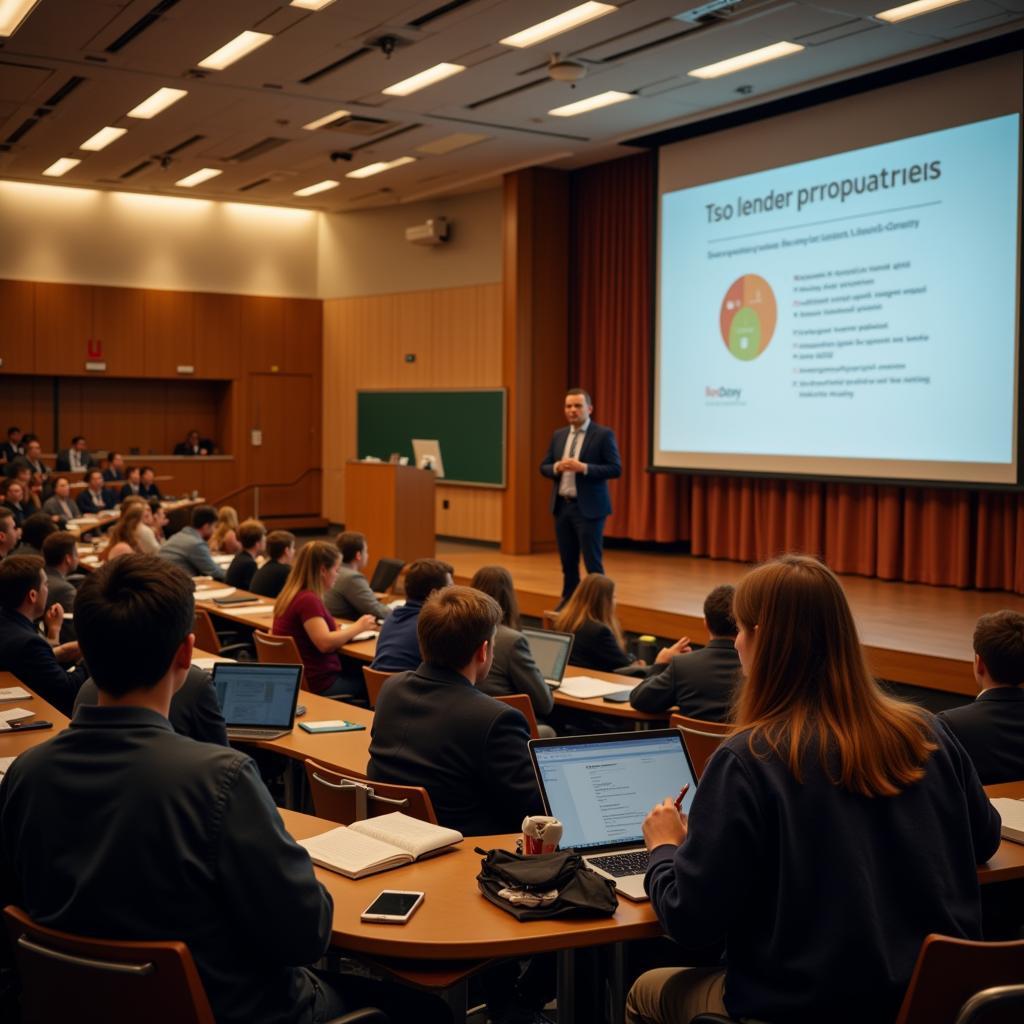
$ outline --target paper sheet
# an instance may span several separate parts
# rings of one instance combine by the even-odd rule
[[[558,692],[568,696],[583,699],[602,697],[609,694],[631,689],[637,684],[638,680],[624,676],[621,682],[612,682],[585,676],[565,677]]]

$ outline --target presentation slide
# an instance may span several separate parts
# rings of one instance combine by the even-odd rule
[[[662,194],[661,199],[657,374],[655,385],[655,465],[679,468],[723,468],[1015,483],[1016,464],[1020,115],[1010,114]]]

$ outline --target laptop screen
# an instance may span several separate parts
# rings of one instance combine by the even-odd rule
[[[522,631],[527,640],[532,655],[544,678],[557,681],[562,680],[571,650],[573,639],[573,634],[526,628]]]
[[[678,730],[658,730],[653,732],[534,741],[530,745],[548,813],[560,819],[564,829],[561,847],[583,850],[602,846],[643,843],[642,822],[650,810],[667,797],[676,798],[685,783],[691,785],[681,807],[688,812],[697,784]]]
[[[214,664],[213,683],[218,701],[228,729],[238,726],[289,729],[294,723],[294,715],[301,678],[301,665],[284,665],[222,662]]]

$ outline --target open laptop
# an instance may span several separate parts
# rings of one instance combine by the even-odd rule
[[[649,811],[667,797],[676,798],[685,783],[690,787],[681,806],[687,812],[696,790],[696,778],[679,729],[663,729],[637,732],[530,740],[530,750],[546,812],[560,820],[564,829],[560,847],[580,852],[589,867],[615,882],[617,892],[635,901],[648,899],[642,886],[649,858],[643,842],[642,823]]]
[[[218,702],[225,720],[228,739],[274,739],[290,733],[294,725],[302,672],[302,665],[218,662],[213,667],[213,682]]]
[[[549,686],[556,690],[561,684],[570,655],[574,638],[573,634],[533,628],[524,628],[522,632],[528,643],[533,658]]]

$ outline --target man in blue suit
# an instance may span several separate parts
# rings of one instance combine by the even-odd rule
[[[607,481],[621,476],[621,461],[614,433],[610,428],[596,424],[591,420],[592,402],[588,393],[578,387],[567,391],[564,408],[568,426],[554,432],[548,451],[540,467],[541,474],[554,480],[551,503],[563,574],[562,603],[571,596],[579,582],[579,559],[582,554],[587,573],[603,573],[602,550],[604,523],[611,510]]]

